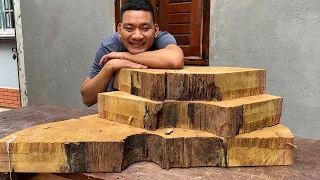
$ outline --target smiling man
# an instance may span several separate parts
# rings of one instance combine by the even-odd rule
[[[176,46],[176,41],[172,35],[167,32],[159,31],[159,27],[154,20],[154,11],[151,3],[147,0],[128,0],[121,9],[121,23],[118,24],[116,33],[104,39],[97,50],[94,62],[91,71],[81,87],[81,91],[83,103],[88,106],[91,106],[97,102],[97,95],[102,92],[116,90],[112,88],[113,83],[113,73],[122,68],[154,68],[177,69],[183,68],[184,54],[180,47]]]

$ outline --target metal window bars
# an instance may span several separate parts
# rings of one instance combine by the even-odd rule
[[[0,27],[2,31],[5,31],[7,29],[13,29],[14,27],[14,23],[13,4],[12,0],[0,0]]]

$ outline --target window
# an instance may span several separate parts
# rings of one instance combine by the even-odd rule
[[[14,21],[13,4],[13,0],[0,0],[0,37],[13,37],[15,36],[14,25]]]

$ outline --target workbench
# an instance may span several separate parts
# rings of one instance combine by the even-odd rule
[[[62,179],[120,179],[168,179],[172,180],[179,179],[263,179],[320,179],[320,140],[315,140],[300,138],[295,138],[294,144],[297,146],[294,157],[294,166],[288,166],[256,167],[228,168],[211,167],[191,168],[174,168],[169,170],[161,169],[157,164],[150,162],[144,162],[133,164],[120,173],[99,173],[65,174],[22,174],[12,173],[12,179]],[[2,138],[23,129],[41,124],[71,119],[93,114],[97,114],[97,111],[91,110],[85,110],[45,105],[37,105],[8,111],[0,113],[0,138]],[[0,174],[0,180],[5,180],[10,179],[8,174]]]

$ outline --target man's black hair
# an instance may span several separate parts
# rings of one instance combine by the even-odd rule
[[[127,0],[123,6],[121,7],[121,11],[120,22],[122,22],[124,12],[126,11],[133,10],[141,10],[146,11],[151,13],[153,22],[155,22],[154,19],[154,10],[152,5],[150,1],[148,0]]]

